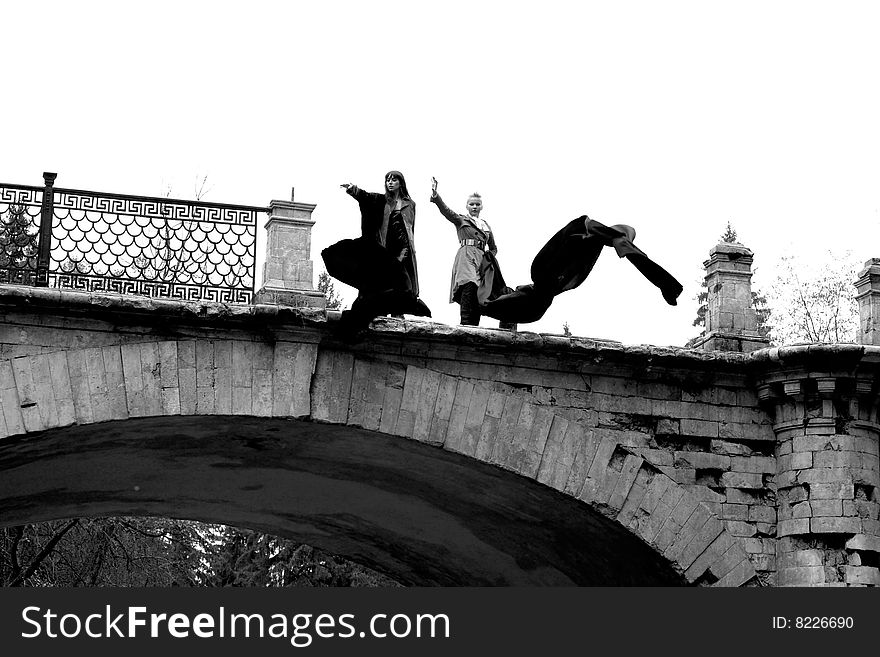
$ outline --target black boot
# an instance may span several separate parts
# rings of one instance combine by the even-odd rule
[[[459,291],[460,317],[460,325],[478,326],[481,316],[478,298],[477,297],[477,287],[476,283],[470,282],[462,286]]]

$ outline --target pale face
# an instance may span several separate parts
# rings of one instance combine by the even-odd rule
[[[398,192],[400,188],[400,182],[397,176],[391,175],[386,179],[385,184],[387,192],[394,194]]]
[[[480,213],[482,209],[482,202],[480,198],[472,197],[467,200],[467,208],[469,215],[475,217],[479,217]]]

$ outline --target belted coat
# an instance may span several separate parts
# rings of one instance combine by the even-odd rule
[[[453,264],[450,291],[450,303],[459,301],[460,287],[473,281],[478,287],[478,300],[484,304],[492,295],[493,287],[496,287],[495,275],[498,270],[497,262],[494,257],[497,252],[497,247],[491,229],[487,232],[479,228],[469,215],[457,213],[449,208],[438,193],[430,198],[437,206],[442,215],[456,227],[458,240],[460,245]]]

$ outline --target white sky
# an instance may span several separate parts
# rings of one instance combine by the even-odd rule
[[[60,2],[0,3],[0,135],[0,182],[39,185],[42,171],[58,172],[57,186],[142,195],[193,198],[197,178],[208,175],[209,201],[259,205],[291,197],[316,205],[312,252],[316,274],[322,270],[321,248],[360,231],[357,204],[338,187],[346,181],[380,192],[385,171],[400,169],[417,204],[416,239],[422,295],[437,321],[458,324],[458,306],[447,302],[450,271],[457,244],[454,229],[428,201],[433,174],[448,205],[461,210],[470,191],[483,194],[485,218],[496,232],[502,269],[509,285],[528,284],[531,259],[550,234],[583,213],[606,224],[629,223],[639,232],[635,243],[685,284],[679,307],[667,306],[658,291],[608,248],[583,286],[559,296],[543,320],[520,329],[559,334],[566,321],[576,335],[658,345],[680,345],[698,332],[692,325],[704,262],[729,220],[755,256],[757,288],[783,254],[851,250],[859,261],[880,256],[880,79],[880,3],[841,1],[633,2],[364,1]]]

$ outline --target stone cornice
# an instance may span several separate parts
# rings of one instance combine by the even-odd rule
[[[464,327],[419,320],[401,320],[378,318],[363,342],[354,346],[356,350],[398,350],[402,338],[414,344],[421,343],[427,350],[432,343],[466,349],[510,352],[514,354],[541,355],[572,363],[573,369],[579,361],[589,360],[595,365],[612,363],[643,368],[668,368],[741,372],[750,361],[749,354],[703,351],[671,346],[627,345],[613,340],[535,333],[524,330],[517,332],[488,328]],[[39,310],[119,322],[157,324],[170,327],[176,324],[206,328],[263,326],[279,333],[289,330],[314,330],[320,333],[318,340],[334,341],[332,329],[339,317],[339,312],[270,304],[231,304],[192,302],[127,295],[0,284],[0,312]]]
[[[536,353],[576,361],[585,359],[650,367],[709,369],[748,372],[761,378],[799,378],[795,371],[802,371],[804,377],[814,377],[824,373],[880,373],[880,346],[849,344],[810,344],[765,348],[749,353],[698,350],[672,346],[628,345],[614,340],[535,333],[525,330],[516,332],[487,328],[457,326],[419,320],[400,320],[379,318],[365,341],[369,347],[382,348],[383,343],[398,343],[402,337],[416,342],[453,344],[481,349]],[[234,325],[251,326],[257,323],[279,330],[313,329],[325,331],[338,321],[339,312],[270,304],[228,304],[191,302],[126,295],[0,284],[0,311],[23,311],[41,309],[82,316],[110,317],[133,322],[141,318],[154,323],[159,315],[164,322],[210,327]]]

